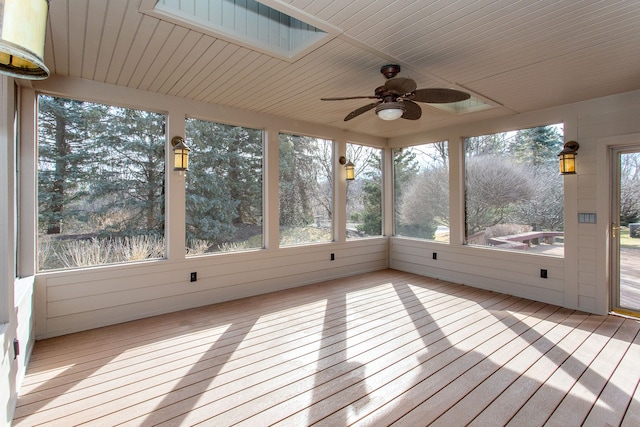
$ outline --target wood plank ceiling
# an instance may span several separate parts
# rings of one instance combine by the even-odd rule
[[[640,89],[640,30],[640,2],[633,0],[400,0],[393,1],[265,0],[261,3],[296,17],[305,17],[335,30],[337,36],[292,63],[236,43],[141,13],[140,7],[154,2],[147,0],[51,0],[44,61],[54,74],[81,78],[311,122],[384,137],[401,136],[474,121],[528,111]],[[371,111],[344,123],[345,114],[371,101],[361,99],[336,102],[319,101],[323,97],[369,95],[385,81],[379,67],[392,62],[402,65],[401,76],[415,79],[419,88],[444,87],[464,90],[494,106],[488,110],[464,114],[449,113],[424,104],[421,120],[384,122]]]

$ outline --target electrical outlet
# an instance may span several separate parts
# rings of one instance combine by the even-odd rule
[[[331,253],[330,255],[330,259],[331,261],[335,260],[335,256],[334,253]]]
[[[191,272],[190,275],[190,282],[196,282],[197,280],[197,272]]]
[[[540,277],[542,278],[546,278],[544,279],[548,278],[548,273],[546,269],[541,269],[540,272]]]
[[[432,253],[432,258],[433,260],[437,260],[437,253],[435,252]]]

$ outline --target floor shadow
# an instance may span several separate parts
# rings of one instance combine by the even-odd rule
[[[464,359],[463,368],[455,373],[456,378],[439,381],[427,367],[437,354],[432,353],[422,360],[422,368],[429,371],[416,385],[422,384],[422,398],[416,399],[415,393],[409,398],[404,398],[402,404],[402,417],[398,417],[395,421],[402,419],[402,423],[423,422],[439,418],[442,414],[432,416],[433,406],[427,403],[429,399],[439,393],[446,387],[456,388],[455,382],[467,383],[463,378],[473,372],[471,382],[477,384],[466,392],[470,393],[492,375],[499,381],[503,378],[513,382],[500,385],[501,395],[509,393],[509,386],[524,377],[516,373],[506,376],[504,365],[493,363],[486,352],[462,351],[450,342],[446,351],[452,353],[447,357],[448,363],[453,364]],[[526,340],[527,347],[534,347],[541,350],[540,358],[549,357],[557,371],[567,370],[563,373],[569,376],[574,383],[586,375],[590,377],[586,384],[599,384],[602,388],[588,390],[598,397],[605,386],[614,387],[614,391],[606,396],[620,396],[626,394],[575,356],[561,349],[556,343],[551,341],[504,308],[495,310],[488,308],[488,312],[495,318],[495,322],[504,326],[503,330],[509,329],[513,331],[513,337]],[[577,400],[570,407],[574,408],[592,404],[592,402],[582,402],[579,396],[568,396],[565,390],[557,390],[543,383],[534,387],[525,395],[521,387],[516,387],[522,398],[521,405],[533,399],[547,400],[554,394],[558,400],[571,399]],[[550,417],[548,413],[537,411],[533,416],[529,412],[524,419],[517,412],[510,418],[503,420],[490,419],[497,425],[513,421],[517,425],[544,425]],[[603,331],[607,341],[616,338],[625,340],[629,346],[637,338],[635,334],[616,334],[623,323],[619,321],[613,330]],[[481,399],[474,401],[474,408],[479,414],[464,414],[470,418],[460,418],[461,412],[457,413],[456,422],[465,424],[473,421],[476,416],[482,414]],[[418,298],[406,292],[408,285],[400,285],[395,288],[404,291],[403,303],[413,305]],[[414,322],[418,331],[422,328],[422,316],[429,316],[425,309],[425,313],[413,312],[410,316]],[[576,422],[578,426],[585,418],[580,419],[580,414],[575,411],[565,416],[574,417],[569,423]],[[596,332],[606,317],[598,316],[602,319],[587,329]],[[617,407],[619,403],[605,397],[603,403],[612,408]],[[542,321],[551,315],[547,313],[539,316]],[[426,347],[433,344],[433,339],[424,342]],[[555,409],[550,416],[559,416]],[[482,363],[482,368],[478,369],[479,373],[474,371]],[[443,340],[449,340],[446,336],[441,334]],[[441,425],[447,425],[450,419]],[[531,316],[536,317],[536,311]],[[632,396],[627,396],[630,402]],[[550,371],[549,376],[555,373]],[[432,370],[437,375],[438,371]],[[490,400],[487,405],[494,401]]]
[[[364,382],[365,374],[365,368],[362,364],[348,360],[348,339],[347,335],[348,325],[348,306],[347,295],[343,294],[328,301],[323,330],[318,353],[318,362],[315,377],[315,386],[312,393],[311,404],[307,413],[307,425],[317,422],[327,416],[326,409],[320,402],[329,397],[335,392],[342,390],[355,384],[366,394],[366,390]],[[336,425],[346,425],[348,410],[358,410],[348,406],[330,414],[337,418]],[[330,381],[332,391],[329,395],[322,386]],[[336,318],[342,319],[338,326],[334,324]]]
[[[190,333],[205,332],[227,325],[222,321],[211,321],[206,318],[206,312],[215,306],[207,306],[188,310],[195,315],[205,313],[204,320],[184,322],[184,311],[124,323],[36,342],[34,353],[34,359],[28,368],[27,374],[32,376],[52,370],[61,369],[58,374],[45,380],[19,397],[14,418],[14,424],[19,424],[22,418],[38,412],[37,416],[46,416],[47,411],[56,411],[57,401],[60,397],[68,398],[74,394],[79,385],[86,389],[89,378],[107,375],[111,383],[120,376],[124,378],[144,371],[135,371],[138,363],[148,362],[158,357],[155,353],[158,343],[163,343],[167,347],[175,346],[177,341]],[[218,356],[228,357],[251,329],[253,322],[237,324],[232,324],[217,338],[212,337],[215,341],[203,356],[200,361]],[[39,359],[47,346],[54,346],[58,348],[69,348],[69,352],[57,352],[57,361],[49,362]],[[189,374],[175,387],[178,389],[186,387],[188,380],[193,378],[198,370],[205,369],[202,362],[191,365]],[[113,370],[117,360],[123,368],[115,375],[104,370],[107,365]],[[92,406],[87,399],[78,411],[88,411]],[[103,343],[95,342],[96,335],[107,341],[108,349],[104,350]],[[136,325],[137,333],[131,334],[131,325]],[[101,386],[100,394],[111,391]],[[203,342],[196,342],[191,346],[202,346]],[[188,351],[190,346],[182,347],[182,351]],[[82,347],[78,348],[77,342],[83,342]],[[222,347],[226,347],[227,352],[220,351]],[[148,346],[155,350],[143,350]],[[224,366],[224,360],[220,360],[220,366]],[[148,332],[152,328],[158,332]],[[180,360],[174,355],[172,360]],[[48,405],[52,406],[48,409],[43,409]]]
[[[573,399],[570,410],[565,411],[564,415],[572,420],[564,420],[569,424],[582,425],[593,403],[584,401],[581,397],[567,393],[580,379],[582,385],[589,388],[589,394],[597,397],[609,408],[619,407],[620,402],[619,397],[626,393],[590,367],[590,363],[603,351],[611,340],[626,342],[627,349],[637,337],[637,327],[625,329],[625,320],[617,319],[613,322],[604,322],[609,317],[589,315],[585,314],[587,319],[579,324],[577,330],[582,326],[584,338],[574,352],[568,352],[542,334],[530,328],[527,334],[519,333],[519,338],[527,340],[528,346],[541,350],[538,360],[547,358],[556,369],[549,372],[547,379],[559,374],[563,377],[562,383],[563,389],[554,388],[547,380],[543,383],[519,376],[511,383],[503,385],[501,396],[509,393],[510,387],[516,387],[522,398],[529,402],[541,402],[555,399],[563,403]],[[549,417],[544,411],[528,411],[525,416],[522,412],[515,413],[509,422],[521,423],[526,422],[535,425],[542,425],[548,422],[550,417],[558,417],[560,404]],[[511,314],[498,320],[511,329],[522,329],[524,323]],[[603,396],[601,393],[605,386],[612,387],[614,392]],[[587,349],[581,361],[579,354],[581,349]],[[594,321],[590,327],[585,326],[589,320]],[[629,404],[632,396],[628,396]],[[584,409],[581,413],[578,408]],[[619,398],[612,399],[614,395]]]
[[[163,422],[168,422],[175,425],[181,425],[184,419],[198,402],[200,395],[205,392],[216,377],[254,326],[255,320],[250,323],[232,324],[211,346],[202,356],[199,362],[195,363],[190,370],[173,388],[147,417],[142,422],[141,426],[153,426]],[[215,360],[214,366],[202,366],[205,360]],[[173,416],[176,412],[180,415]]]

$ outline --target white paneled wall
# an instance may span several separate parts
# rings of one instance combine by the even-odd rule
[[[490,290],[529,298],[563,306],[564,282],[564,263],[561,258],[532,255],[523,253],[500,251],[485,248],[459,247],[438,243],[404,238],[392,238],[390,242],[390,267],[396,269]],[[547,269],[548,279],[540,278],[540,269]],[[437,260],[432,258],[433,252],[437,253]]]
[[[36,287],[36,303],[38,307],[37,336],[43,338],[88,329],[178,310],[240,298],[386,268],[387,264],[387,238],[376,238],[338,244],[315,245],[270,251],[265,250],[243,253],[223,254],[190,258],[180,262],[152,261],[144,263],[52,273],[38,275]],[[197,272],[198,280],[193,283],[189,281],[190,272]],[[335,261],[330,260],[330,253],[335,253]]]

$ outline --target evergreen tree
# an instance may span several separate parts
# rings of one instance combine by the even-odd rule
[[[82,102],[73,100],[40,95],[38,113],[38,170],[39,226],[47,234],[55,234],[84,231],[71,229],[72,225],[77,224],[77,219],[82,216],[83,205],[82,200],[86,195],[88,190],[86,183],[91,176],[92,171],[89,165],[95,156],[95,148],[91,130],[99,116]]]
[[[239,224],[260,225],[262,221],[262,133],[258,130],[193,119],[188,119],[186,127],[188,143],[191,149],[191,166],[186,179],[187,189],[186,212],[187,239],[200,239],[219,244],[233,239]]]
[[[562,149],[563,144],[561,135],[556,127],[552,126],[543,126],[527,129],[519,130],[510,146],[510,150],[519,161],[530,164],[535,168],[544,168],[550,164],[557,165],[557,155]]]
[[[315,150],[311,138],[284,134],[280,134],[279,178],[280,206],[280,226],[289,227],[305,226],[313,222],[314,216],[312,198],[317,186],[317,171],[314,159]]]
[[[227,151],[229,174],[228,185],[230,189],[231,197],[238,202],[237,214],[234,223],[239,224],[262,224],[262,175],[263,171],[262,162],[262,153],[263,149],[262,138],[262,131],[234,126],[227,130]]]
[[[100,131],[96,133],[97,153],[100,159],[99,163],[94,163],[94,169],[89,200],[97,210],[96,214],[113,218],[102,232],[111,235],[164,234],[164,194],[165,162],[165,116],[157,113],[117,107],[109,107],[102,113]],[[119,212],[120,220],[115,219],[115,212]]]
[[[364,204],[361,222],[356,229],[367,236],[378,236],[382,234],[382,158],[379,150],[372,151],[372,154],[366,160],[368,167],[366,168],[365,177],[362,187],[363,198]]]
[[[41,95],[39,99],[39,215],[40,223],[47,234],[64,234],[116,235],[157,233],[164,234],[164,116],[159,114]]]

